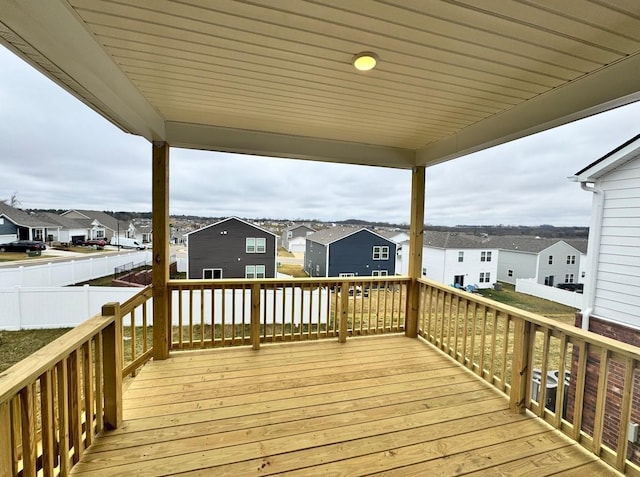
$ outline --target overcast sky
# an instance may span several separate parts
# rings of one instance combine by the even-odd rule
[[[151,145],[145,140],[122,132],[0,45],[0,199],[8,199],[15,191],[23,208],[86,209],[125,211],[151,211]],[[425,222],[438,225],[479,224],[540,225],[589,225],[591,195],[566,178],[640,132],[640,102],[625,107],[427,169]],[[379,168],[276,159],[177,149],[171,148],[170,214],[214,217],[235,216],[251,218],[315,219],[333,221],[351,218],[398,223],[409,223],[411,172]]]

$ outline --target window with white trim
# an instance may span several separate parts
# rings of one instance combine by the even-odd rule
[[[266,253],[266,238],[258,238],[246,237],[246,253]]]
[[[222,269],[220,268],[212,268],[210,269],[203,269],[203,279],[221,279],[222,277]]]
[[[509,277],[513,277],[513,270],[511,269],[508,270],[508,275]]]
[[[479,282],[482,283],[489,283],[490,281],[490,272],[480,272],[479,278]]]
[[[491,251],[482,251],[481,254],[481,262],[490,262],[492,253]]]
[[[373,249],[373,257],[372,255],[373,260],[388,260],[389,258],[389,247],[387,246],[374,246]]]
[[[356,275],[353,273],[339,273],[339,277],[353,277]]]
[[[382,276],[388,276],[388,271],[386,270],[373,270],[372,272],[372,276],[376,277],[377,276],[381,277]]]
[[[574,255],[569,255],[568,254],[566,263],[569,264],[575,264],[576,258],[576,256]]]
[[[565,283],[574,283],[574,274],[565,274]]]
[[[265,265],[246,265],[245,268],[245,278],[250,279],[264,279],[266,274],[265,269]]]
[[[553,264],[553,257],[554,256],[550,255],[548,257],[548,264],[551,265]]]
[[[458,262],[463,262],[464,260],[464,253],[463,251],[459,251],[458,254]]]

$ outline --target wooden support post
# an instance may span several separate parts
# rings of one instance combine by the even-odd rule
[[[408,294],[405,329],[405,335],[413,338],[417,337],[418,331],[418,318],[420,298],[419,294],[420,288],[417,280],[422,277],[422,258],[424,227],[425,180],[425,166],[418,166],[413,168],[412,175],[411,214],[410,220],[409,259],[409,268],[408,272],[411,282],[408,287]]]
[[[107,429],[114,429],[119,427],[122,422],[122,372],[123,368],[122,335],[122,327],[119,303],[112,302],[102,306],[102,316],[115,316],[114,320],[112,324],[105,328],[103,335],[103,366],[104,388],[104,424]]]
[[[349,282],[342,282],[340,289],[340,310],[339,333],[339,343],[346,343],[347,336],[348,330],[347,321],[348,315],[349,293]],[[355,292],[354,295],[355,298]]]
[[[5,476],[13,475],[12,462],[13,462],[12,449],[12,439],[10,438],[12,431],[10,405],[10,401],[7,401],[0,403],[0,435],[3,436],[0,440],[0,475]]]
[[[153,244],[152,286],[153,294],[153,358],[157,360],[167,359],[169,355],[169,349],[171,337],[171,318],[168,306],[168,298],[167,283],[169,279],[169,145],[165,143],[153,143],[152,170],[152,222]]]
[[[522,318],[518,317],[514,317],[514,341],[512,365],[510,397],[510,411],[517,414],[524,414],[527,408],[527,401],[529,394],[531,375],[531,371],[529,367],[530,356],[529,351],[531,340],[531,324]]]
[[[250,330],[252,346],[254,350],[260,350],[260,310],[261,306],[260,293],[260,283],[253,283],[251,290],[251,319]]]

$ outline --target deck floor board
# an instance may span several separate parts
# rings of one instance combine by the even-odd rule
[[[112,476],[214,475],[218,476],[309,475],[335,476],[388,475],[482,475],[488,473],[503,475],[575,475],[579,472],[620,475],[540,420],[510,413],[507,398],[425,342],[398,335],[351,339],[345,345],[333,340],[263,346],[258,352],[245,348],[190,352],[174,352],[169,360],[148,363],[131,383],[124,396],[124,424],[118,429],[101,433],[73,470],[73,475]]]

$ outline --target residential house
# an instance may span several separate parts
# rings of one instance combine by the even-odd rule
[[[576,325],[606,337],[640,347],[640,138],[639,134],[576,173],[572,179],[580,183],[584,190],[592,193],[592,205],[586,275],[583,307],[576,317]],[[616,442],[613,436],[618,432],[619,414],[614,410],[623,408],[622,392],[607,390],[606,397],[607,402],[603,427],[604,443],[611,446]],[[598,373],[587,374],[584,416],[584,420],[591,428],[595,413],[595,390],[598,386]],[[608,381],[616,383],[625,383],[624,370],[619,366],[613,365],[608,367]],[[634,405],[627,422],[640,423],[640,409]],[[629,442],[630,452],[637,456],[640,452],[640,444],[634,439]],[[599,358],[589,354],[586,365],[593,369],[599,365]],[[632,402],[640,402],[640,389],[636,384],[632,389]],[[577,358],[574,353],[574,369],[577,369]],[[569,401],[570,413],[574,401]]]
[[[445,284],[453,285],[459,288],[470,286],[481,288],[490,288],[497,279],[497,273],[499,257],[499,251],[493,240],[489,237],[455,232],[425,231],[423,240],[422,263],[422,276]],[[409,241],[401,243],[397,261],[397,269],[399,274],[408,275],[409,253]]]
[[[340,276],[344,277],[361,276],[390,276],[395,274],[395,266],[396,244],[378,233],[365,228],[347,227],[336,226],[319,231],[306,237],[306,246],[304,262],[304,268],[310,277],[333,277]]]
[[[84,237],[77,236],[76,239],[81,240],[102,239],[109,242],[113,236],[118,236],[130,238],[135,237],[135,229],[129,221],[120,221],[114,217],[104,212],[98,211],[73,209],[60,214],[64,217],[73,219],[84,228]]]
[[[640,134],[578,172],[574,179],[582,184],[584,189],[593,193],[593,199],[587,258],[588,266],[584,288],[585,306],[581,313],[583,328],[593,329],[597,325],[597,332],[640,345],[640,277]]]
[[[77,240],[84,240],[87,234],[87,231],[83,223],[79,223],[77,220],[64,215],[60,215],[52,212],[43,212],[38,214],[42,216],[50,222],[59,225],[58,235],[53,238],[54,241],[65,243],[72,243]]]
[[[306,237],[311,234],[317,231],[308,225],[300,224],[294,224],[283,231],[281,238],[281,245],[289,252],[304,253],[306,246]]]
[[[187,234],[187,277],[191,279],[250,278],[276,278],[276,234],[238,218],[230,217]]]
[[[11,206],[0,201],[0,243],[7,243],[16,240],[26,240],[51,241],[56,240],[61,226],[43,215],[34,213],[29,213]]]
[[[573,239],[544,238],[525,236],[505,236],[492,238],[496,246],[500,251],[500,258],[498,262],[497,280],[515,285],[517,279],[534,279],[538,283],[550,286],[556,286],[562,283],[583,283],[585,274],[583,270],[587,248],[587,240]]]

